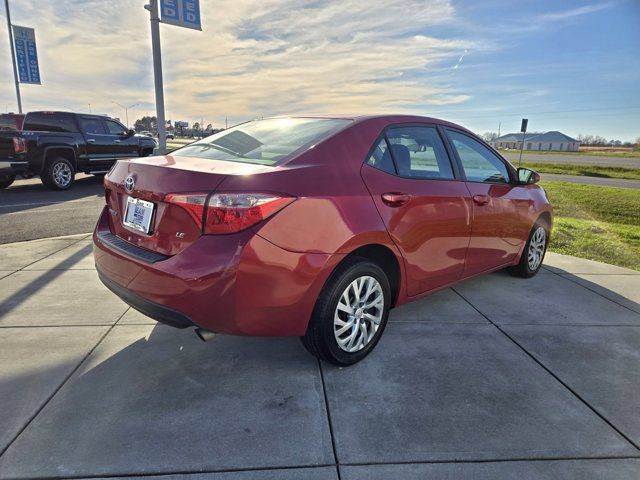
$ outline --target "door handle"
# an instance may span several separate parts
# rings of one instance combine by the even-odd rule
[[[489,203],[490,199],[491,198],[487,195],[473,195],[473,200],[476,204],[481,205],[485,205]]]
[[[381,195],[382,200],[387,206],[394,207],[399,207],[407,203],[411,199],[411,195],[406,193],[393,192],[389,192]]]
[[[95,139],[87,139],[87,143],[95,143]]]
[[[121,143],[121,140],[117,139],[113,141],[115,142],[113,143]]]

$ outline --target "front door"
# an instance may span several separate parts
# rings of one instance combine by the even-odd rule
[[[472,200],[473,210],[473,218],[471,238],[465,264],[464,277],[483,272],[512,262],[518,253],[529,228],[522,220],[521,212],[522,202],[526,201],[520,191],[521,187],[511,181],[509,170],[503,160],[482,143],[463,132],[447,129],[447,133],[461,165]]]
[[[113,120],[103,119],[108,139],[106,140],[108,153],[113,155],[114,159],[123,158],[138,157],[138,143],[137,138],[132,135],[128,135],[126,127]]]
[[[391,237],[402,253],[406,269],[407,294],[413,296],[455,282],[461,277],[471,231],[471,199],[464,182],[455,179],[451,163],[439,133],[435,126],[412,126],[389,127],[362,169],[362,176]]]

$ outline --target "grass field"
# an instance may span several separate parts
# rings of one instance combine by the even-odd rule
[[[561,182],[545,182],[543,185],[554,207],[555,213],[554,229],[550,246],[551,251],[599,261],[640,271],[640,191],[588,185],[573,184]]]
[[[640,179],[640,168],[634,168],[620,167],[601,165],[576,164],[556,163],[530,162],[523,162],[522,166],[532,169],[540,173],[565,174],[572,175],[598,177],[605,178]]]
[[[596,150],[581,150],[576,152],[572,151],[552,151],[524,150],[523,155],[529,154],[542,155],[560,155],[583,156],[617,157],[624,158],[640,158],[640,150],[620,151]],[[519,154],[520,150],[509,149],[511,150],[499,149],[500,152],[504,154]]]

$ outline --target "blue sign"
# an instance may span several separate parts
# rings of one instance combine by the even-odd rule
[[[201,25],[199,0],[160,0],[160,10],[161,22],[174,25],[198,30],[202,30]]]
[[[13,25],[13,30],[16,59],[20,83],[35,84],[41,84],[34,28],[22,27]]]

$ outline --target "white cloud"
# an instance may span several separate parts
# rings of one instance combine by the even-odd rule
[[[203,119],[220,122],[225,116],[236,119],[265,115],[310,111],[364,113],[390,111],[424,111],[425,105],[444,105],[464,102],[470,96],[428,76],[430,70],[459,56],[466,49],[479,47],[461,38],[442,38],[429,34],[432,27],[454,22],[455,11],[449,0],[328,1],[244,0],[202,1],[203,33],[162,24],[165,101],[169,118]],[[26,109],[67,107],[86,110],[88,102],[92,104],[92,110],[122,115],[111,100],[126,104],[143,103],[133,115],[153,112],[153,85],[148,14],[142,7],[143,3],[130,0],[12,2],[13,23],[36,27],[44,86],[22,86]],[[1,91],[0,106],[13,103],[8,57],[8,49],[0,44]]]

